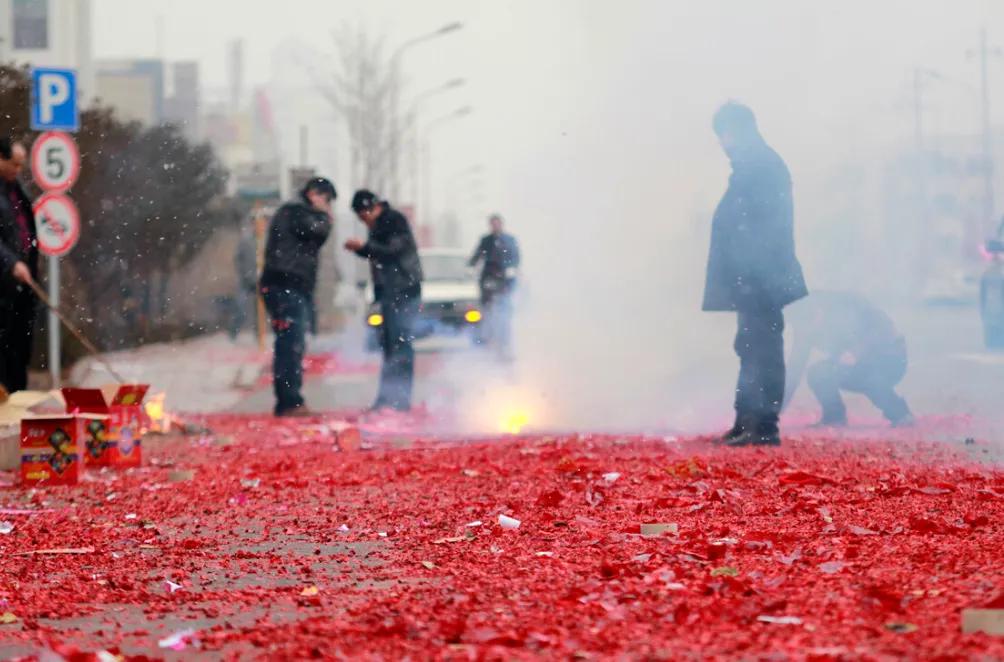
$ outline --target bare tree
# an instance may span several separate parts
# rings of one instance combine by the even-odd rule
[[[379,191],[387,192],[393,183],[397,151],[402,143],[393,115],[396,89],[401,83],[385,56],[384,40],[367,34],[361,27],[344,25],[334,33],[336,52],[333,69],[327,72],[312,72],[316,82],[334,109],[344,120],[348,131],[352,180]]]

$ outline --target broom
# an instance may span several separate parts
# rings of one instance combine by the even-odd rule
[[[70,322],[67,318],[50,300],[45,292],[35,281],[32,280],[27,283],[39,299],[47,308],[53,312],[60,321],[75,338],[79,341],[95,360],[101,364],[118,383],[124,384],[125,380],[121,377],[102,355],[95,345],[80,331]]]

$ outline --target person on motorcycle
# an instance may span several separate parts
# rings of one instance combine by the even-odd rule
[[[511,359],[511,340],[512,294],[515,286],[517,270],[520,264],[520,251],[515,237],[504,232],[504,221],[501,215],[495,213],[489,219],[491,231],[481,239],[469,262],[469,266],[475,267],[481,262],[483,266],[479,280],[481,296],[481,302],[485,315],[487,333],[482,333],[482,340],[495,344],[501,356]]]

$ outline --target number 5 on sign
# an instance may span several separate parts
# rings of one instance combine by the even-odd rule
[[[75,142],[69,134],[58,132],[46,132],[37,138],[32,146],[31,159],[31,166],[33,178],[40,188],[48,192],[60,193],[69,190],[76,181],[80,170],[80,156]]]

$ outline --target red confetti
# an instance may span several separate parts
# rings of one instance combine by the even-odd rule
[[[151,439],[144,448],[151,464],[131,472],[94,474],[77,488],[0,489],[0,508],[33,512],[0,539],[0,610],[17,616],[15,624],[0,626],[0,657],[59,655],[68,660],[97,660],[100,652],[161,659],[158,642],[186,630],[184,655],[237,658],[494,659],[574,658],[619,659],[1004,659],[1004,639],[961,633],[959,614],[966,607],[1004,608],[999,569],[1004,540],[1004,475],[932,444],[807,438],[776,449],[727,449],[700,440],[573,436],[444,442],[407,431],[405,418],[388,428],[364,428],[360,452],[341,452],[326,422],[216,415],[203,421],[215,436]],[[91,548],[88,554],[16,556],[19,551]],[[641,523],[676,524],[673,534],[641,536]],[[519,529],[501,530],[499,514],[522,520]],[[193,479],[171,483],[170,475],[192,469]]]

